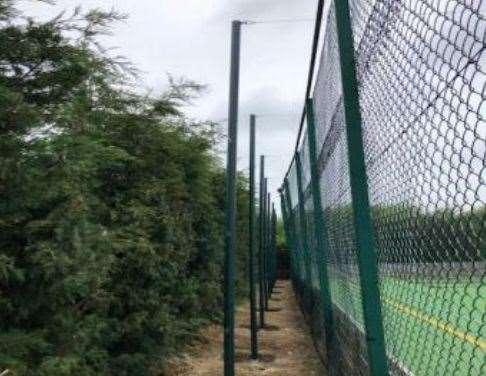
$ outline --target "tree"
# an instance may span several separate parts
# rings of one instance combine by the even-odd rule
[[[97,35],[105,32],[110,23],[121,18],[120,14],[95,11],[83,13],[78,9],[70,17],[60,16],[44,24],[19,17],[11,2],[0,0],[0,306],[0,371],[7,369],[14,375],[161,375],[165,358],[190,339],[198,326],[220,316],[221,303],[224,173],[214,151],[217,136],[211,123],[194,123],[184,117],[180,107],[201,88],[190,81],[172,82],[168,92],[157,98],[139,95],[130,89],[134,72],[125,61],[107,58],[97,42]],[[239,186],[240,205],[246,207],[246,183],[241,178]],[[239,263],[246,266],[246,252],[240,251]],[[240,236],[239,250],[246,250],[246,238]],[[245,273],[241,273],[238,284],[243,294]],[[238,221],[245,221],[247,216],[242,214]]]

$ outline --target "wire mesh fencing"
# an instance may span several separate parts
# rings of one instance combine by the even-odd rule
[[[486,0],[348,0],[352,31],[365,168],[377,272],[386,365],[391,375],[486,375],[486,25]],[[342,61],[342,30],[338,26],[341,11],[330,1],[324,14],[320,64],[312,98],[312,120],[307,110],[307,126],[282,188],[281,206],[288,240],[291,247],[291,275],[317,344],[332,374],[355,375],[371,373],[368,311],[364,310],[370,286],[364,281],[359,259],[363,251],[357,235],[356,209],[363,210],[353,194],[353,176],[358,173],[351,164],[359,151],[349,149],[349,118],[346,114],[347,98],[343,90],[346,84],[343,68],[350,61]],[[329,292],[332,327],[326,326],[322,290]],[[322,228],[317,227],[316,214],[322,215]],[[309,153],[311,141],[315,143],[316,155]],[[318,189],[312,189],[312,178],[318,183]],[[315,195],[319,195],[320,207],[316,207]],[[315,237],[323,236],[325,242],[319,243]],[[316,136],[309,138],[311,125]],[[315,176],[311,175],[312,163],[316,168]]]

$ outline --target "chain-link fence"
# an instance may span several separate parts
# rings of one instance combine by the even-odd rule
[[[390,375],[486,375],[486,0],[349,0],[349,16],[353,39],[364,157],[374,253],[377,259],[379,306],[375,314],[380,317],[384,340],[384,355]],[[343,91],[344,69],[353,61],[343,61],[343,29],[339,27],[340,11],[334,0],[324,12],[320,62],[312,100],[313,114],[307,110],[307,126],[283,186],[281,199],[285,228],[292,250],[292,278],[319,348],[333,374],[350,375],[369,374],[374,369],[370,364],[370,317],[366,307],[370,286],[364,280],[360,257],[365,257],[357,235],[357,211],[367,210],[367,206],[356,200],[352,177],[360,173],[351,165],[359,150],[349,150],[350,120],[346,107],[349,100]],[[330,317],[326,327],[323,297],[323,289],[330,294]],[[316,153],[310,153],[310,142],[315,142]],[[316,208],[315,195],[319,195],[320,208]],[[312,188],[312,178],[318,182],[317,190]],[[316,175],[310,174],[314,163]]]

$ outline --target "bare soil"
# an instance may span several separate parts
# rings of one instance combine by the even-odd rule
[[[313,343],[303,317],[298,307],[290,282],[281,280],[276,283],[275,291],[269,304],[270,311],[266,313],[266,328],[259,330],[258,335],[260,356],[258,360],[250,360],[249,306],[246,304],[238,309],[236,315],[235,341],[236,375],[241,376],[259,375],[298,376],[327,375],[315,351]],[[223,362],[222,358],[223,342],[223,331],[221,326],[212,325],[202,330],[198,340],[191,344],[183,355],[170,361],[167,376],[214,376],[223,375]]]

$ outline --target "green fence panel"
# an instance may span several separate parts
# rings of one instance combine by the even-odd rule
[[[327,346],[333,351],[329,364],[332,373],[346,375],[382,374],[386,369],[377,367],[363,308],[370,292],[378,286],[377,307],[381,306],[385,361],[389,373],[395,375],[485,375],[486,369],[486,0],[336,0],[326,5],[320,47],[320,61],[312,95],[315,122],[316,168],[321,204],[316,204],[306,176],[309,132],[303,131],[298,150],[302,164],[301,192],[299,196],[296,161],[292,162],[282,190],[283,216],[291,250],[292,274],[297,293],[303,300],[319,279],[319,249],[327,248],[326,270],[328,275],[334,337],[327,342],[326,331],[312,331],[323,355]],[[350,65],[349,50],[354,54],[358,96],[363,149],[365,182],[356,187],[356,175],[349,170],[358,152],[349,136],[350,106],[345,102],[350,83],[349,72],[341,72],[340,61]],[[367,190],[370,211],[368,231],[374,234],[377,281],[370,286],[363,282],[362,237],[362,222],[358,219],[355,190]],[[322,214],[328,246],[317,246],[316,209]],[[345,35],[346,55],[342,50],[343,36],[338,34],[338,21],[342,23],[343,5],[345,13],[351,15],[349,25],[352,32]],[[302,305],[308,319],[324,321],[312,309]],[[310,260],[312,279],[307,278],[305,260]],[[321,306],[323,295],[313,295]],[[310,229],[301,230],[303,220]]]
[[[312,312],[315,300],[313,292],[313,276],[312,269],[313,265],[312,261],[309,232],[307,213],[308,212],[305,198],[304,197],[304,189],[303,185],[305,184],[302,163],[300,154],[296,153],[295,159],[296,163],[297,182],[298,192],[298,197],[299,199],[297,208],[299,213],[299,233],[302,234],[301,253],[305,270],[305,274],[303,292],[303,302],[305,312]]]

